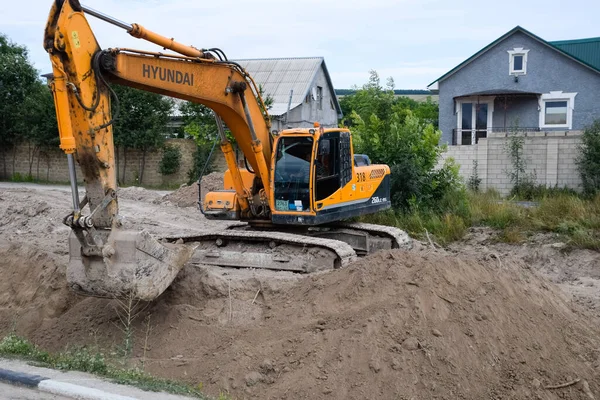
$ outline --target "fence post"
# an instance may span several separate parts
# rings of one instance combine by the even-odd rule
[[[477,145],[476,156],[478,171],[478,175],[481,180],[481,189],[485,191],[488,187],[488,138],[481,138]]]
[[[546,161],[546,176],[545,182],[547,187],[553,187],[557,185],[558,181],[558,156],[559,138],[547,138]]]

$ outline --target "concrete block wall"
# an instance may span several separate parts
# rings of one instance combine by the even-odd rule
[[[34,146],[28,143],[22,143],[12,150],[7,152],[0,151],[0,178],[9,179],[17,173],[24,177],[31,173],[34,179],[41,181],[58,182],[68,182],[69,178],[66,155],[59,149],[55,148],[44,151],[34,151]],[[147,152],[144,171],[143,185],[156,186],[167,184],[179,184],[187,182],[187,174],[193,163],[193,155],[196,147],[193,141],[188,139],[168,139],[165,144],[179,147],[182,153],[181,166],[177,173],[166,176],[161,175],[159,171],[159,164],[163,155],[162,150]],[[125,179],[123,180],[123,170],[125,166],[123,149],[119,147],[117,160],[119,175],[122,184],[138,184],[139,173],[141,169],[142,152],[133,150],[127,150],[127,166],[125,172]],[[215,148],[213,158],[216,164],[216,169],[222,171],[226,169],[225,161],[219,148]],[[80,182],[83,175],[77,166],[77,172]]]
[[[526,166],[526,173],[534,177],[537,184],[545,185],[549,187],[567,187],[577,190],[581,189],[581,182],[576,163],[581,142],[581,132],[570,132],[566,136],[563,131],[561,136],[553,135],[528,134],[524,136],[523,155]],[[507,149],[509,139],[503,136],[495,135],[486,139],[480,139],[478,144],[461,146],[448,146],[448,150],[442,156],[438,165],[442,165],[445,160],[451,157],[460,165],[460,174],[466,183],[473,172],[473,161],[477,160],[477,172],[481,182],[481,189],[494,188],[504,195],[509,194],[512,186],[508,173],[513,168]]]

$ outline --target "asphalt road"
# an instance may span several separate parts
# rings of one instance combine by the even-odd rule
[[[16,386],[0,382],[0,399],[5,400],[70,400],[70,398],[50,394],[41,392],[37,390],[24,387]]]

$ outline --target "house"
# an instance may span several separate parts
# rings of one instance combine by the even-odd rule
[[[235,60],[252,76],[256,83],[262,87],[265,96],[269,96],[274,100],[268,112],[272,120],[272,130],[279,131],[288,127],[312,127],[314,122],[318,122],[324,127],[336,127],[342,116],[342,111],[323,57],[298,57],[294,58],[275,58]]]
[[[453,145],[470,145],[478,143],[480,139],[496,135],[505,136],[506,132],[516,131],[534,135],[568,135],[581,130],[600,116],[600,38],[548,42],[523,28],[517,26],[473,55],[428,86],[433,88],[436,83],[439,91],[439,125],[442,132],[442,142]]]

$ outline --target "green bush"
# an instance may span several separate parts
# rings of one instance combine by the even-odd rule
[[[367,154],[376,163],[384,163],[391,167],[391,199],[393,206],[406,212],[416,205],[421,209],[433,209],[442,213],[446,211],[440,205],[440,200],[450,193],[464,196],[463,185],[458,176],[458,167],[450,162],[436,169],[440,156],[446,147],[438,145],[442,134],[430,123],[425,122],[401,99],[395,99],[392,92],[379,86],[379,78],[373,71],[369,83],[352,95],[344,97],[344,106],[349,110],[347,122],[351,125],[355,152]]]
[[[182,156],[180,148],[176,146],[165,146],[163,149],[163,156],[159,164],[159,170],[162,175],[170,175],[176,173],[180,169]]]
[[[582,180],[582,184],[584,192],[589,195],[600,193],[600,120],[596,120],[593,124],[585,129],[582,138],[582,144],[580,148],[580,155],[577,160],[578,169]]]
[[[542,184],[537,184],[529,179],[521,182],[518,186],[515,186],[511,189],[510,196],[517,200],[529,201],[540,200],[547,197],[552,197],[564,195],[578,196],[577,192],[575,190],[565,187],[561,188],[557,186],[552,187],[548,187]]]
[[[11,177],[11,181],[16,182],[35,182],[35,178],[32,175],[28,174],[22,174],[18,172],[15,172]]]

